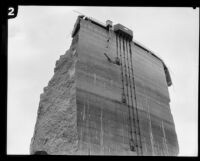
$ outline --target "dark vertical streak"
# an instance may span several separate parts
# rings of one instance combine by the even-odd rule
[[[132,79],[131,66],[130,62],[131,60],[130,55],[129,48],[127,44],[128,42],[127,43],[128,39],[126,42],[127,56],[128,65],[129,73],[129,78],[130,84],[129,82],[130,91],[131,99],[130,97],[131,103],[130,107],[131,109],[131,114],[133,115],[131,121],[133,121],[133,125],[132,129],[133,131],[133,135],[134,137],[132,141],[131,139],[132,143],[132,147],[133,146],[137,145],[138,140],[137,142],[136,128],[135,117],[134,108],[133,97],[133,93],[132,82],[133,84],[131,77]],[[137,153],[138,153],[138,149],[136,148]],[[135,142],[134,144],[134,140],[135,138]]]
[[[140,147],[137,148],[140,149],[141,149],[141,156],[143,153],[142,148],[141,135],[139,121],[138,115],[137,102],[136,93],[134,76],[133,65],[132,52],[131,48],[131,44],[129,41],[129,46],[131,58],[132,73],[133,84],[134,92],[135,105],[136,115],[137,128],[135,128],[139,130],[138,131],[139,143]]]

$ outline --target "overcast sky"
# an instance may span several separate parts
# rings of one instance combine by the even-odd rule
[[[180,148],[180,156],[190,156],[197,155],[197,150],[198,102],[198,94],[199,38],[199,8],[195,9],[189,8],[174,8],[120,7],[58,7],[20,6],[17,18],[8,20],[8,113],[7,136],[7,154],[29,154],[29,150],[31,139],[36,121],[40,95],[50,79],[52,78],[56,60],[69,48],[71,41],[71,33],[78,14],[72,11],[75,10],[101,21],[104,22],[108,19],[112,20],[114,24],[119,23],[133,30],[135,40],[143,44],[161,57],[168,67],[172,78],[173,86],[169,87],[170,96],[171,100],[170,104],[172,113],[174,120]]]

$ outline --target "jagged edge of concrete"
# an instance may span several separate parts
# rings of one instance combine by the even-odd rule
[[[44,88],[44,92],[40,96],[40,100],[38,109],[37,114],[37,120],[35,125],[34,134],[31,140],[30,150],[30,154],[34,154],[37,151],[44,151],[52,155],[66,155],[75,154],[78,150],[78,144],[77,121],[76,93],[75,70],[75,66],[77,61],[76,50],[69,49],[64,55],[60,56],[60,60],[56,61],[56,65],[54,69],[54,75],[50,81],[49,80],[48,86]]]

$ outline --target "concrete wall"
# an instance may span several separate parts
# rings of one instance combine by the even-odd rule
[[[163,64],[160,60],[149,53],[134,43],[111,31],[109,43],[110,45],[108,48],[108,30],[87,20],[81,19],[80,24],[80,29],[73,34],[73,40],[69,50],[56,62],[56,66],[54,70],[54,75],[45,88],[43,94],[41,94],[36,124],[33,137],[31,141],[30,152],[31,154],[72,155],[76,154],[81,155],[178,155],[178,145],[173,118],[169,106],[169,94]],[[116,57],[120,58],[120,64],[113,63]],[[104,53],[108,55],[112,61],[108,61]]]
[[[95,154],[118,155],[136,155],[136,152],[130,151],[130,126],[134,126],[130,122],[129,117],[134,118],[137,113],[129,115],[129,109],[128,105],[133,107],[132,112],[137,110],[139,121],[139,125],[140,135],[132,134],[135,140],[141,137],[142,149],[142,155],[177,155],[178,151],[178,144],[174,124],[169,105],[169,97],[168,88],[165,76],[163,65],[161,61],[132,42],[130,42],[132,57],[130,55],[130,49],[128,40],[116,41],[116,34],[112,32],[111,37],[110,50],[106,50],[108,31],[103,28],[85,20],[81,20],[80,25],[80,29],[78,32],[78,47],[77,45],[78,60],[76,67],[77,95],[77,109],[78,127],[80,154]],[[122,59],[120,60],[127,66],[122,69],[120,65],[113,64],[108,61],[104,54],[105,52],[109,52],[110,58],[118,57],[121,52]],[[122,102],[122,92],[124,86],[126,92],[125,96],[128,101],[124,105]],[[133,80],[129,78],[134,77],[136,96],[137,102],[135,102],[132,86]],[[122,75],[121,70],[126,71],[128,76]],[[127,80],[127,86],[123,84],[122,79]],[[133,72],[130,72],[131,64],[132,60],[132,64]],[[131,129],[138,129],[135,126]]]

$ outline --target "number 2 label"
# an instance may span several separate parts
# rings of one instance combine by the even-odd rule
[[[14,16],[14,8],[13,7],[9,7],[8,10],[9,11],[8,14],[10,16]]]

